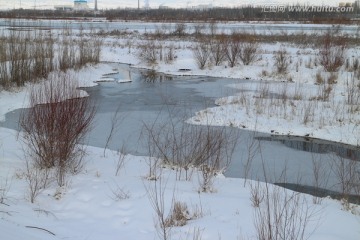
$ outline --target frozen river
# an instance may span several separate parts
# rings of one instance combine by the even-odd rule
[[[93,146],[104,147],[111,127],[111,120],[118,108],[121,123],[110,142],[109,149],[118,150],[124,145],[127,153],[146,156],[148,153],[142,133],[144,124],[151,124],[156,121],[164,122],[187,114],[192,115],[197,111],[205,108],[214,106],[214,99],[234,94],[236,90],[226,86],[235,83],[248,83],[247,80],[226,79],[202,77],[180,77],[159,75],[154,79],[149,79],[145,77],[147,71],[132,69],[128,65],[112,64],[113,69],[117,69],[119,73],[112,76],[116,79],[130,78],[133,82],[125,83],[107,82],[101,83],[97,86],[85,89],[90,95],[90,99],[96,103],[97,109],[94,126],[85,143]],[[290,183],[314,186],[314,160],[324,166],[324,182],[321,187],[334,190],[339,188],[338,181],[333,170],[334,161],[340,160],[349,161],[347,157],[359,161],[359,153],[355,148],[322,142],[307,141],[302,138],[273,137],[269,135],[253,132],[241,129],[236,129],[240,137],[229,167],[224,174],[229,177],[247,177],[257,180],[266,180],[263,171],[265,167],[268,181],[282,183]],[[5,122],[0,124],[4,127],[18,129],[17,121],[21,110],[17,110],[7,114]],[[245,165],[249,158],[249,152],[252,152],[251,164]],[[255,149],[254,145],[261,146]]]
[[[91,29],[96,30],[112,31],[114,30],[144,33],[147,32],[153,32],[157,29],[175,29],[176,23],[167,23],[131,21],[116,21],[112,22],[106,21],[88,21],[66,20],[51,20],[9,19],[0,19],[0,28],[16,27],[27,28],[59,29],[68,28],[76,30],[82,29],[87,30]],[[319,34],[326,33],[326,31],[334,29],[334,25],[328,24],[311,24],[289,23],[256,23],[234,22],[230,22],[226,23],[218,23],[217,26],[218,32],[230,33],[235,32],[247,32],[261,34],[279,34],[314,33]],[[338,27],[339,33],[343,33],[355,36],[360,36],[360,27],[356,25],[342,25]],[[185,23],[187,33],[194,33],[195,26],[199,26],[200,23],[193,23]]]

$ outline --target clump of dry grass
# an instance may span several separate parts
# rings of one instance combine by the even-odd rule
[[[190,214],[187,204],[183,202],[175,201],[173,205],[172,209],[169,216],[168,217],[165,222],[166,226],[167,227],[182,226],[186,225],[188,220],[192,219],[192,217]]]

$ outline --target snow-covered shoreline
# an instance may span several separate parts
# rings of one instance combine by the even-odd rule
[[[2,153],[1,161],[0,182],[2,188],[6,189],[5,198],[0,206],[0,239],[13,240],[23,239],[32,240],[44,240],[70,238],[74,240],[81,239],[118,239],[120,235],[122,239],[157,239],[156,220],[155,213],[150,204],[145,188],[153,186],[154,182],[147,179],[149,169],[147,157],[125,156],[124,165],[116,176],[116,164],[120,157],[117,152],[108,150],[104,158],[103,149],[92,147],[87,147],[86,167],[80,174],[70,177],[68,184],[64,187],[60,188],[53,184],[41,191],[34,204],[30,203],[28,197],[28,188],[24,175],[24,162],[19,156],[22,148],[16,138],[16,132],[8,129],[1,129],[0,136],[2,147],[7,150]],[[160,178],[167,183],[164,187],[165,205],[165,212],[169,211],[170,204],[174,200],[186,203],[189,209],[189,214],[197,215],[184,226],[171,228],[172,239],[191,239],[200,233],[202,239],[214,240],[221,236],[222,239],[255,238],[256,232],[253,222],[255,208],[251,199],[252,189],[256,186],[265,191],[265,184],[249,180],[228,178],[220,176],[216,177],[213,185],[214,193],[199,193],[199,173],[194,170],[192,180],[177,180],[178,174],[173,170],[164,168],[159,170]],[[331,239],[340,239],[357,240],[360,236],[358,230],[359,220],[358,207],[351,205],[351,210],[345,210],[341,202],[327,198],[320,200],[318,204],[313,204],[314,199],[311,195],[301,194],[304,199],[302,208],[311,211],[311,217],[304,234],[314,240]],[[271,189],[278,189],[280,196],[292,196],[292,191],[273,186],[266,186]],[[125,198],[119,198],[121,192]]]

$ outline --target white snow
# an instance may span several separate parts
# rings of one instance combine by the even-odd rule
[[[55,183],[41,192],[34,204],[29,203],[27,192],[28,188],[24,176],[24,161],[21,155],[21,147],[16,138],[17,133],[7,129],[1,129],[0,137],[3,151],[1,157],[0,187],[7,189],[5,203],[0,205],[0,238],[9,240],[28,239],[74,239],[129,239],[156,239],[157,235],[154,224],[155,214],[150,204],[146,191],[146,186],[150,186],[155,183],[146,179],[148,172],[147,158],[127,155],[125,159],[125,165],[115,177],[115,168],[119,155],[115,152],[107,151],[104,158],[102,149],[87,147],[86,167],[80,174],[69,177],[69,181],[65,188],[57,188]],[[190,212],[197,212],[202,215],[188,222],[185,226],[172,228],[172,239],[192,239],[194,230],[199,229],[203,239],[235,239],[244,236],[253,239],[255,235],[252,217],[254,209],[250,200],[250,183],[256,184],[249,180],[244,188],[244,180],[219,177],[215,179],[214,187],[217,192],[211,193],[198,193],[199,186],[197,173],[195,170],[191,181],[176,181],[174,170],[162,169],[161,177],[166,183],[165,200],[168,208],[174,195],[177,201],[187,202]],[[359,216],[343,210],[340,202],[325,198],[320,205],[313,205],[311,196],[304,195],[314,215],[308,225],[307,233],[315,232],[308,239],[342,239],[355,240],[360,238],[359,225]],[[120,189],[128,195],[127,199],[117,200],[114,193]],[[55,234],[55,236],[43,230],[28,227],[43,228]]]

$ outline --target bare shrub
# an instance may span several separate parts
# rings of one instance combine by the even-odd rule
[[[34,166],[28,161],[26,161],[26,163],[25,178],[28,184],[28,193],[29,199],[31,203],[34,203],[37,197],[46,186],[49,176],[49,170],[47,169],[41,169],[40,170],[38,166]]]
[[[329,32],[328,32],[324,35],[321,43],[321,47],[319,53],[319,63],[323,66],[326,71],[331,72],[337,72],[341,66],[343,66],[345,59],[344,61],[344,56],[346,48],[346,43],[344,38],[339,38],[339,37],[335,39],[335,38],[330,30]]]
[[[148,64],[153,65],[151,64],[156,64],[159,59],[160,59],[159,46],[154,40],[150,40],[138,46],[139,50],[138,52],[138,56],[141,60],[146,62]]]
[[[261,188],[261,183],[258,181],[257,181],[249,184],[250,188],[250,192],[251,196],[250,198],[253,207],[260,207],[260,205],[264,200],[264,193]]]
[[[328,101],[333,88],[332,89],[332,85],[325,82],[322,85],[318,86],[318,95],[317,100],[324,101]]]
[[[155,26],[154,37],[157,39],[161,39],[165,37],[167,33],[166,25],[158,26],[160,25],[155,25],[154,28]]]
[[[6,88],[14,86],[21,87],[27,82],[34,81],[47,76],[54,67],[53,61],[54,53],[54,47],[53,49],[54,41],[52,35],[46,36],[39,31],[29,32],[16,31],[12,30],[7,34],[2,34],[0,42],[0,85]]]
[[[216,36],[218,32],[218,26],[216,21],[214,20],[212,20],[209,24],[209,28],[211,36]]]
[[[259,46],[257,42],[253,41],[250,41],[246,42],[242,42],[240,46],[239,57],[243,63],[244,65],[248,65],[258,60],[258,48]]]
[[[170,64],[175,60],[176,56],[175,48],[174,44],[170,44],[166,49],[165,56],[165,63]]]
[[[42,34],[40,30],[40,32],[35,34],[34,45],[31,50],[31,56],[35,56],[31,59],[32,73],[32,79],[46,78],[51,71],[53,70],[54,66],[53,62],[54,54],[54,42],[51,33],[47,40]]]
[[[204,33],[205,28],[206,26],[204,24],[200,23],[196,23],[194,26],[194,35],[197,37],[199,37],[203,35]]]
[[[259,189],[264,196],[263,202],[260,202],[259,207],[254,208],[254,223],[256,231],[256,238],[263,240],[271,240],[290,239],[294,240],[299,239],[307,239],[311,233],[307,232],[308,229],[311,222],[317,213],[310,205],[304,196],[295,192],[290,192],[285,189],[277,187],[272,187],[267,183],[265,183],[263,188]],[[314,226],[312,222],[310,226]]]
[[[161,123],[144,124],[144,133],[147,140],[146,144],[149,151],[147,155],[154,159],[161,159],[162,163],[176,169],[179,172],[178,179],[182,178],[182,171],[185,170],[185,179],[189,181],[190,175],[188,174],[192,167],[208,166],[215,172],[222,172],[227,167],[229,163],[238,139],[238,134],[231,129],[229,130],[224,127],[198,126],[184,123],[186,117],[175,118],[175,115],[171,115],[168,121]]]
[[[210,42],[211,58],[213,62],[216,66],[218,66],[225,60],[227,48],[226,47],[226,39],[224,35],[221,35],[219,38],[211,40]]]
[[[95,113],[95,109],[87,98],[82,98],[77,88],[77,82],[72,76],[62,73],[57,75],[53,74],[50,80],[43,82],[41,86],[33,86],[29,94],[30,109],[22,113],[20,120],[20,125],[23,132],[22,137],[27,149],[26,153],[34,162],[36,167],[43,168],[56,168],[57,178],[58,184],[62,187],[65,183],[65,176],[66,172],[76,172],[80,170],[82,164],[83,148],[79,144],[89,130]]]
[[[88,36],[87,38],[81,29],[80,34],[80,38],[77,42],[78,54],[78,58],[76,68],[80,68],[84,66],[88,63],[99,63],[100,59],[100,55],[103,42],[101,38],[99,36],[95,37],[97,35],[93,32],[89,34],[93,34],[93,36],[89,38]]]
[[[124,190],[125,189],[119,186],[119,185],[115,183],[115,187],[113,188],[111,188],[112,195],[112,199],[115,201],[118,201],[128,199],[130,198],[130,194],[129,192]]]
[[[202,164],[199,169],[201,173],[201,177],[199,179],[200,183],[200,187],[199,191],[201,192],[210,193],[215,191],[215,189],[213,187],[213,182],[214,178],[218,172],[219,171],[217,167],[218,166],[209,166],[205,164]]]
[[[230,67],[234,67],[237,63],[239,56],[239,54],[241,50],[241,46],[240,41],[236,34],[237,33],[233,33],[231,37],[227,40],[226,54],[226,58],[228,62]]]
[[[317,72],[316,77],[316,81],[314,82],[318,85],[320,85],[324,83],[325,81],[321,74],[321,72]]]
[[[171,232],[173,227],[178,227],[186,225],[189,220],[195,219],[203,216],[202,207],[198,208],[197,206],[190,211],[188,205],[184,202],[176,200],[175,194],[175,188],[171,189],[172,193],[166,195],[167,189],[167,181],[164,177],[162,170],[160,169],[161,172],[158,179],[155,181],[150,181],[148,185],[146,183],[145,187],[150,203],[152,207],[155,212],[155,216],[156,220],[155,226],[159,237],[164,240],[171,239]]]
[[[18,87],[23,86],[26,81],[30,81],[32,73],[31,68],[31,62],[28,60],[30,59],[31,45],[30,41],[26,41],[26,39],[30,39],[30,34],[23,33],[12,31],[10,31],[9,41],[7,45],[8,52],[7,53],[7,57],[9,62],[8,71],[9,76],[9,80]]]
[[[289,64],[289,57],[286,48],[282,46],[278,51],[277,50],[274,57],[275,61],[275,65],[277,70],[277,73],[281,74],[285,74],[287,71]]]
[[[164,240],[170,239],[171,231],[171,225],[168,224],[168,219],[171,213],[166,208],[173,209],[174,205],[174,197],[169,201],[166,200],[165,194],[167,182],[164,182],[161,176],[155,181],[151,181],[152,185],[145,185],[146,192],[152,207],[155,212],[156,222],[155,226],[159,237]],[[166,202],[170,202],[170,206],[166,206]]]
[[[175,28],[173,34],[174,35],[180,37],[185,36],[186,34],[186,29],[187,27],[185,23],[176,23]]]
[[[74,40],[77,38],[70,36],[71,32],[67,27],[62,33],[62,37],[59,39],[54,38],[52,31],[43,31],[34,29],[34,31],[23,31],[11,30],[8,34],[0,33],[0,85],[6,88],[14,86],[21,87],[27,82],[34,82],[46,78],[52,70],[60,69],[62,72],[69,68],[79,68],[88,63],[98,63],[100,58],[100,53],[102,45],[102,39],[95,35],[87,37],[81,32],[78,41]],[[57,45],[55,40],[59,40]]]
[[[118,152],[119,156],[119,157],[116,163],[115,174],[115,176],[118,176],[120,172],[120,170],[124,167],[125,163],[126,155],[126,149],[124,144],[121,148],[122,149]]]
[[[302,100],[304,98],[304,94],[303,90],[304,90],[302,86],[300,85],[302,84],[296,84],[295,87],[293,95],[293,99],[296,100]]]
[[[350,80],[348,79],[346,83],[346,101],[351,107],[353,111],[353,107],[356,107],[360,102],[360,85],[356,79],[354,75],[353,75]]]
[[[5,41],[1,38],[0,39],[0,86],[6,89],[7,89],[12,86],[10,79],[8,66],[7,59],[7,45]]]
[[[258,84],[258,87],[257,92],[259,92],[259,97],[260,99],[267,98],[269,96],[270,92],[270,87],[268,82],[265,82],[261,81],[259,86]]]
[[[306,125],[314,120],[315,112],[315,105],[313,101],[309,101],[305,103],[304,102],[303,115],[303,124]]]
[[[204,69],[211,55],[211,49],[209,44],[205,41],[200,41],[200,42],[196,44],[194,48],[192,49],[193,55],[197,64],[200,69]]]
[[[350,194],[354,192],[354,187],[358,185],[359,184],[358,167],[357,161],[351,159],[347,159],[341,156],[334,154],[332,154],[332,170],[335,175],[337,178],[341,193],[345,199],[346,198],[350,195]]]
[[[5,202],[7,199],[7,195],[10,188],[10,184],[7,178],[5,180],[0,182],[0,204],[5,204]]]
[[[64,71],[77,65],[76,44],[73,43],[73,39],[69,36],[69,33],[70,29],[67,29],[63,30],[62,35],[58,49],[58,57],[57,55],[58,62],[58,66],[59,70]]]

